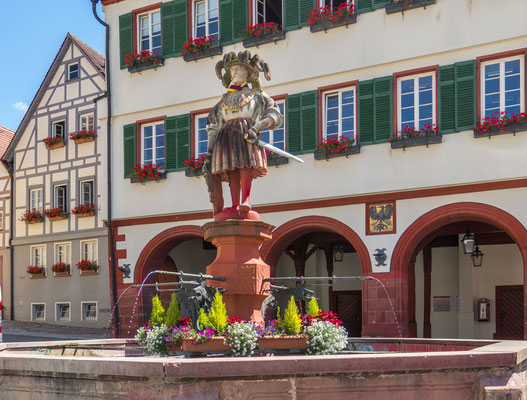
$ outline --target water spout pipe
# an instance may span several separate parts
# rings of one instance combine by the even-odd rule
[[[194,274],[182,272],[178,272],[159,270],[155,270],[154,273],[170,275],[175,275],[185,277],[190,277],[203,279],[212,280],[224,281],[227,279],[224,277],[218,277],[210,275],[202,274]]]
[[[300,276],[302,277],[280,277],[264,278],[262,282],[283,281],[303,281],[324,280],[375,280],[375,278],[370,276],[341,276],[319,277],[306,277]]]

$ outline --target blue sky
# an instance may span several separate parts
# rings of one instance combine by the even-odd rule
[[[104,40],[105,36],[104,27],[93,17],[91,0],[0,0],[0,13],[3,17],[0,26],[0,37],[4,38],[0,45],[1,58],[0,65],[0,125],[16,131],[20,122],[47,72],[68,32],[77,37],[104,55]],[[99,15],[104,19],[100,4],[98,4]]]

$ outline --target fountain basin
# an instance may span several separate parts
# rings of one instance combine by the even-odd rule
[[[245,358],[221,357],[188,358],[176,357],[138,357],[140,350],[133,339],[116,339],[64,342],[16,343],[0,345],[0,398],[19,398],[24,393],[31,393],[31,399],[72,398],[81,393],[88,398],[113,399],[122,398],[145,399],[242,399],[264,396],[275,399],[359,399],[374,394],[389,399],[498,399],[503,394],[512,399],[521,398],[521,392],[526,390],[525,368],[527,356],[527,341],[505,341],[351,338],[350,343],[363,346],[362,350],[330,356],[280,355]]]

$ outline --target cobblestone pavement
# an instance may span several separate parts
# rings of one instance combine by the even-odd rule
[[[106,329],[88,328],[55,325],[51,324],[21,321],[15,321],[3,320],[2,324],[3,342],[25,342],[42,341],[75,340],[82,340],[108,338],[111,337],[111,331]]]

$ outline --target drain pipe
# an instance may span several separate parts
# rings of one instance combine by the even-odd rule
[[[10,225],[9,240],[10,262],[10,320],[14,320],[14,250],[12,242],[13,241],[14,225],[14,194],[14,180],[13,163],[3,161],[8,171],[10,179]],[[0,306],[1,308],[1,297],[0,299]],[[0,317],[2,310],[0,308]]]
[[[120,338],[120,332],[119,311],[117,305],[117,294],[116,273],[115,260],[114,241],[112,225],[112,179],[111,168],[112,164],[111,131],[111,119],[112,115],[111,102],[110,48],[110,26],[99,17],[96,10],[96,7],[99,0],[91,0],[93,14],[97,21],[105,27],[105,55],[106,77],[106,82],[107,88],[106,92],[107,104],[107,224],[110,246],[110,266],[111,278],[112,298],[114,313],[114,318],[115,336]]]

